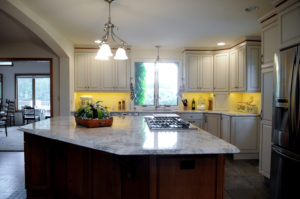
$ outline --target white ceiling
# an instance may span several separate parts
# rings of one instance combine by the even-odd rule
[[[152,47],[157,44],[167,47],[173,48],[192,47],[215,47],[217,42],[222,41],[230,43],[244,36],[255,36],[260,35],[260,26],[257,19],[272,8],[271,0],[116,0],[112,5],[112,22],[119,27],[119,35],[133,47]],[[22,2],[47,21],[76,45],[88,45],[93,44],[94,40],[102,38],[103,33],[103,25],[107,22],[108,10],[108,4],[102,0],[27,0]],[[243,10],[249,6],[255,6],[259,7],[258,11],[251,13],[247,13]]]

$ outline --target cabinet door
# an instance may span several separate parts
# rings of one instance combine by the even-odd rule
[[[212,92],[213,90],[213,56],[211,55],[205,55],[201,56],[201,61],[200,70],[202,73],[197,77],[201,79],[197,80],[202,83],[200,85],[200,90],[203,91]]]
[[[247,92],[260,92],[260,67],[260,46],[248,46],[246,51],[247,57],[247,88]]]
[[[245,84],[246,76],[245,78],[246,62],[246,46],[241,46],[243,47],[238,48],[238,78],[237,83],[238,91],[245,91]]]
[[[261,105],[262,109],[261,112],[261,116],[262,120],[271,121],[272,121],[272,112],[273,94],[273,67],[268,68],[264,69],[263,68],[261,75],[262,88],[261,99],[262,104]]]
[[[268,25],[262,29],[262,48],[263,60],[263,64],[270,63],[272,63],[274,58],[273,57],[275,52],[277,52],[279,48],[279,34],[277,21],[274,22]]]
[[[114,61],[115,63],[115,71],[116,75],[115,80],[115,89],[118,90],[125,91],[129,91],[129,68],[128,61],[124,60],[119,60],[121,61]]]
[[[220,137],[220,115],[212,114],[205,114],[205,130],[210,133],[218,137]]]
[[[101,90],[102,85],[100,80],[102,76],[101,71],[101,61],[95,59],[95,54],[90,54],[89,57],[88,78],[88,90]]]
[[[103,90],[114,90],[115,86],[115,68],[112,60],[101,61],[103,72],[103,77],[102,75],[103,85]]]
[[[262,120],[260,126],[260,146],[259,163],[259,167],[260,173],[269,178],[270,176],[271,158],[271,143],[272,131],[272,127],[271,122]]]
[[[221,118],[221,138],[226,141],[228,142],[232,141],[230,139],[231,130],[231,127],[230,122],[231,124],[231,119],[230,119],[231,117],[226,115],[222,115]]]
[[[231,143],[238,147],[240,149],[241,153],[249,153],[258,152],[258,117],[232,117],[231,130]]]
[[[77,53],[79,54],[75,54],[75,89],[76,91],[87,90],[88,88],[88,75],[89,59],[89,55],[86,53]]]
[[[228,64],[229,66],[228,59],[228,53],[221,53],[223,54],[218,54],[214,56],[214,91],[228,91]]]
[[[279,14],[279,18],[280,36],[280,42],[281,48],[296,44],[300,42],[300,3],[298,3]]]
[[[186,73],[187,85],[187,90],[192,91],[197,91],[198,89],[198,68],[199,62],[198,55],[186,55],[186,66],[187,75]]]
[[[237,49],[233,50],[229,53],[229,79],[230,91],[236,91],[238,87],[238,53]]]

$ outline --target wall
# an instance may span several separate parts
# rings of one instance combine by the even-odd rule
[[[44,44],[40,42],[36,42],[32,41],[33,42],[15,42],[1,43],[0,48],[0,58],[52,58],[53,62],[53,112],[54,116],[60,114],[60,99],[59,101],[60,95],[60,73],[59,60],[57,56]]]
[[[14,65],[13,67],[9,66],[1,66],[0,69],[0,73],[2,73],[3,77],[3,99],[7,99],[14,100],[16,99],[15,92],[15,74],[40,74],[44,73],[45,74],[49,74],[50,72],[50,63],[47,61],[42,61],[44,62],[38,61],[13,61]]]
[[[85,96],[89,96],[93,97],[92,102],[100,101],[98,100],[102,101],[101,104],[107,107],[109,111],[110,110],[118,110],[118,102],[124,100],[125,100],[126,104],[126,108],[127,110],[130,109],[130,104],[129,106],[130,98],[130,93],[109,93],[91,92],[75,92],[74,95],[75,107],[76,111],[80,106],[81,101],[80,97]]]
[[[53,74],[56,75],[54,82],[57,85],[52,89],[55,89],[54,110],[54,115],[70,115],[70,111],[74,105],[73,101],[74,87],[74,48],[73,43],[59,32],[50,24],[47,21],[24,4],[22,0],[15,0],[11,1],[1,1],[0,5],[0,9],[12,17],[21,24],[24,25],[25,29],[29,29],[33,34],[31,35],[37,36],[39,40],[39,45],[38,46],[42,52],[46,50],[51,53],[47,55],[42,54],[38,51],[35,53],[29,50],[27,51],[21,51],[17,48],[15,48],[16,51],[23,52],[19,55],[13,57],[28,57],[27,54],[31,57],[37,57],[44,56],[48,58],[54,56],[55,56],[54,65],[58,67],[52,68],[54,69]],[[19,43],[19,47],[23,48]],[[0,57],[2,57],[1,52]],[[59,73],[61,75],[59,78]]]
[[[250,104],[256,105],[257,109],[257,113],[260,113],[261,109],[261,93],[229,93],[228,98],[228,111],[235,112],[237,111],[237,103],[241,102],[245,102],[243,103],[249,102],[251,96],[252,98],[253,96],[253,102]],[[191,103],[194,98],[197,106],[200,98],[203,104],[204,103],[208,108],[208,98],[211,97],[214,101],[213,93],[183,93],[183,98],[188,100],[188,109],[191,110]],[[181,105],[182,107],[182,102]]]

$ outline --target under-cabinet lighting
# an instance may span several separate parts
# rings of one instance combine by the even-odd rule
[[[0,66],[13,66],[13,62],[11,61],[0,61]]]

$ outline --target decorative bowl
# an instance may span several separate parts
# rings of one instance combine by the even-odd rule
[[[84,119],[79,117],[75,117],[76,123],[89,128],[102,127],[108,127],[112,126],[113,121],[113,117],[101,119]]]

